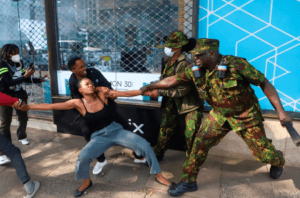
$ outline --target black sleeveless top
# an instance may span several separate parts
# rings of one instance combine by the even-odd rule
[[[100,111],[93,113],[89,113],[86,108],[83,102],[86,112],[85,116],[84,117],[86,121],[86,123],[89,128],[89,136],[96,131],[100,130],[106,127],[114,121],[115,121],[115,116],[116,112],[114,106],[112,105],[109,106],[105,104],[105,102],[101,100],[102,99],[98,96],[97,96],[102,104],[104,105],[103,109],[100,110]]]

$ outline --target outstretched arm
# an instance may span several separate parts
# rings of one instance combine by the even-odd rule
[[[292,120],[292,118],[285,112],[281,102],[279,98],[278,94],[274,86],[265,78],[261,84],[260,86],[262,90],[276,110],[277,110],[279,118],[280,121],[282,126],[284,126],[283,123],[285,121],[291,122]]]
[[[102,87],[100,92],[104,92],[103,93],[106,98],[110,98],[125,97],[132,97],[136,96],[141,95],[141,90],[134,90],[124,91],[120,91],[112,90],[106,87]]]
[[[142,92],[142,94],[146,91],[154,89],[168,89],[172,87],[176,86],[182,83],[182,82],[177,81],[176,77],[174,76],[170,77],[168,77],[160,81],[154,82],[145,86],[144,86],[140,89]]]
[[[132,97],[136,96],[141,95],[142,91],[141,93],[141,90],[137,90],[123,91],[110,90],[109,94],[113,97]]]
[[[28,106],[27,110],[67,110],[75,108],[77,108],[77,106],[74,101],[75,100],[70,100],[62,103],[46,104],[42,104],[28,105]]]

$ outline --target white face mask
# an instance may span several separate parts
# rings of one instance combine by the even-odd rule
[[[171,57],[174,55],[175,51],[173,52],[172,53],[172,48],[164,47],[164,51],[166,55],[166,56]],[[177,51],[177,50],[176,49],[176,51]]]
[[[13,62],[18,63],[20,62],[20,58],[19,54],[12,56],[11,59]]]

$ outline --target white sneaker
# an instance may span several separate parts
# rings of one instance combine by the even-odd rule
[[[30,143],[26,137],[25,139],[19,140],[23,145],[29,145]]]
[[[105,162],[97,162],[93,170],[93,174],[96,175],[100,173],[105,165],[107,164],[107,160],[103,161]]]
[[[11,162],[11,161],[6,155],[2,155],[1,157],[0,155],[0,165],[6,164]]]
[[[143,160],[142,160],[135,158],[134,161],[136,163],[146,163],[147,162],[145,157]]]

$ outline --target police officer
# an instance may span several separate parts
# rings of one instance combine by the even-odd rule
[[[186,157],[190,154],[195,135],[201,124],[201,120],[203,117],[203,100],[199,98],[197,91],[193,83],[186,83],[186,84],[165,90],[160,90],[160,94],[163,98],[161,106],[162,116],[161,127],[159,133],[157,145],[154,148],[155,153],[159,162],[163,158],[170,138],[173,134],[173,131],[176,126],[176,119],[181,115],[185,115],[185,120],[186,126],[185,131],[186,149]],[[168,58],[165,64],[165,67],[162,73],[161,79],[172,76],[184,70],[190,63],[184,52],[187,52],[191,50],[195,47],[196,41],[194,38],[189,39],[180,31],[175,31],[170,34],[164,46],[165,53]],[[159,94],[157,90],[154,90],[147,94],[152,97],[157,97]]]
[[[191,66],[175,76],[167,78],[162,81],[148,85],[142,88],[142,92],[149,89],[168,88],[186,82],[194,82],[197,88],[200,97],[206,100],[209,105],[213,108],[206,119],[198,132],[194,141],[191,153],[185,161],[181,178],[181,182],[174,184],[169,188],[168,193],[173,196],[178,196],[188,191],[197,191],[196,179],[199,171],[199,167],[203,164],[207,157],[208,152],[210,148],[218,144],[229,131],[233,130],[245,141],[255,158],[264,163],[271,164],[270,175],[273,179],[277,179],[281,176],[285,162],[282,152],[275,149],[271,140],[266,138],[263,122],[262,112],[256,96],[250,84],[260,86],[262,90],[277,110],[280,122],[284,127],[284,121],[292,122],[291,118],[284,110],[279,98],[276,90],[273,86],[264,76],[261,72],[256,69],[245,59],[229,55],[225,56],[219,54],[219,41],[215,39],[198,39],[196,47],[190,52],[195,53],[196,63],[200,68],[202,76],[195,79]],[[217,76],[220,71],[225,72],[225,75],[221,78]],[[221,62],[228,65],[220,67]]]

